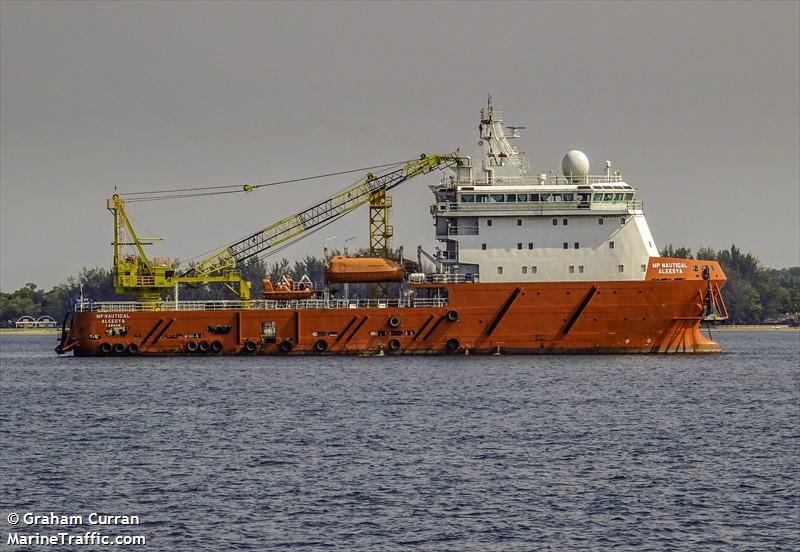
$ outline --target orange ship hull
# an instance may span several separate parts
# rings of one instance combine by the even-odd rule
[[[370,308],[292,308],[290,302],[277,308],[90,312],[75,312],[71,327],[63,333],[60,352],[72,351],[79,356],[114,354],[163,355],[207,354],[413,354],[570,353],[703,353],[720,351],[719,346],[700,332],[700,325],[709,306],[721,304],[720,290],[726,279],[716,263],[680,260],[681,269],[668,268],[669,274],[659,274],[652,263],[644,281],[419,284],[411,286],[420,290],[431,287],[447,294],[446,305],[433,307],[378,305]],[[711,269],[704,280],[700,265]],[[124,335],[114,335],[115,329],[124,328]]]

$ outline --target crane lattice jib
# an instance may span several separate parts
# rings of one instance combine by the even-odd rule
[[[218,251],[208,258],[198,262],[182,276],[196,276],[200,277],[235,269],[237,264],[292,239],[313,228],[337,219],[358,207],[369,202],[371,195],[380,190],[389,190],[413,177],[460,163],[460,158],[455,154],[429,154],[408,163],[400,168],[379,176],[369,174],[359,182],[297,214],[287,217],[265,228]]]

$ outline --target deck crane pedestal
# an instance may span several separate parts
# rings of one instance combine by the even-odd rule
[[[116,194],[108,200],[107,206],[114,216],[114,283],[116,292],[124,294],[136,293],[140,302],[156,306],[163,293],[171,290],[179,284],[221,283],[237,293],[244,306],[250,298],[250,285],[237,269],[240,263],[300,236],[311,229],[338,219],[364,204],[370,203],[370,251],[374,256],[387,256],[392,229],[388,221],[390,202],[387,192],[402,183],[420,175],[462,164],[462,158],[455,154],[425,154],[397,169],[378,176],[369,173],[360,181],[298,213],[285,218],[215,252],[183,272],[168,263],[150,259],[142,248],[148,241],[138,237],[126,213],[124,199]],[[127,245],[136,247],[137,255],[123,256],[119,248]],[[244,186],[243,191],[253,190],[253,186]]]

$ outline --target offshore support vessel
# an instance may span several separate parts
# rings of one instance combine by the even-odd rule
[[[606,160],[604,174],[589,174],[589,161],[581,151],[571,150],[562,160],[562,173],[528,174],[527,160],[514,143],[522,127],[505,127],[490,98],[480,115],[479,132],[483,156],[479,167],[461,154],[428,154],[378,176],[371,173],[348,188],[220,250],[182,271],[163,258],[149,259],[127,215],[124,200],[117,194],[107,201],[114,218],[114,281],[117,292],[138,295],[138,301],[79,302],[64,324],[57,352],[86,356],[105,355],[484,354],[513,353],[703,353],[720,351],[720,347],[700,332],[702,321],[728,318],[721,291],[726,279],[717,262],[660,257],[635,190]],[[265,280],[262,299],[251,299],[249,284],[236,269],[244,260],[292,242],[365,204],[369,204],[371,256],[366,258],[333,257],[327,267],[325,283],[285,279],[276,284]],[[389,190],[413,177],[441,169],[453,171],[431,188],[436,200],[430,207],[437,240],[443,244],[433,256],[418,249],[419,264],[389,259]],[[179,301],[178,285],[220,283],[239,293],[235,300]],[[375,293],[368,299],[334,295],[331,284],[370,283]],[[434,270],[423,272],[423,254],[433,262]],[[245,193],[259,186],[243,186]],[[174,297],[162,299],[174,288]]]

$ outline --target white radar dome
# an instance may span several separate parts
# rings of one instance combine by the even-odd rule
[[[561,165],[564,177],[582,177],[588,174],[590,165],[587,156],[582,152],[578,150],[571,150],[563,157]]]

